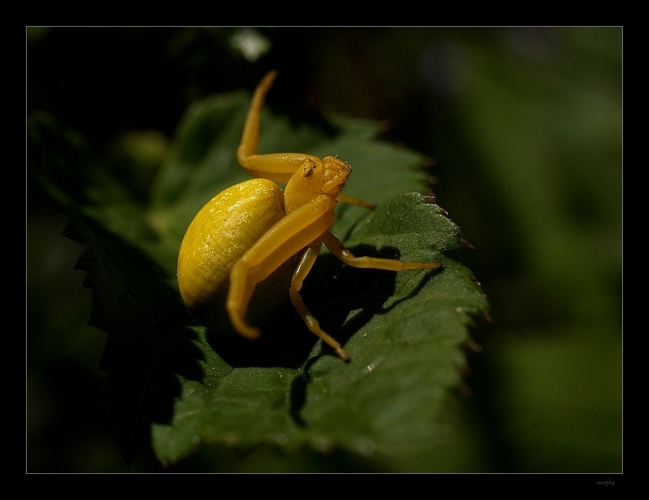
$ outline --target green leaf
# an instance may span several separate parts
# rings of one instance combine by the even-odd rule
[[[460,382],[471,317],[487,314],[488,302],[468,269],[461,264],[460,248],[467,245],[458,227],[424,194],[426,174],[419,168],[426,159],[414,152],[375,140],[379,129],[374,123],[333,118],[322,128],[264,110],[260,151],[302,151],[321,156],[335,153],[351,163],[354,170],[345,192],[378,205],[375,211],[340,204],[333,230],[355,254],[443,263],[441,270],[392,272],[349,268],[324,252],[304,284],[303,298],[326,330],[343,343],[353,360],[345,364],[310,333],[290,306],[279,310],[257,343],[197,326],[182,307],[174,280],[177,253],[184,231],[200,207],[222,189],[247,178],[234,156],[250,99],[246,94],[218,95],[190,107],[179,126],[172,150],[152,188],[150,203],[142,204],[125,194],[114,196],[116,180],[89,185],[93,195],[64,194],[70,172],[49,172],[43,187],[75,210],[66,234],[88,247],[79,261],[94,295],[92,323],[108,333],[102,368],[111,373],[107,395],[118,440],[128,460],[133,460],[149,443],[162,464],[173,464],[199,450],[202,444],[215,443],[246,450],[265,444],[293,453],[304,448],[325,452],[338,449],[381,463],[436,446],[450,393]],[[35,178],[40,179],[38,165],[31,166]]]

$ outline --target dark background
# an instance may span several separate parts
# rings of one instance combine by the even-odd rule
[[[47,112],[78,133],[114,166],[116,174],[135,186],[143,202],[183,111],[190,103],[213,93],[252,88],[269,68],[281,71],[269,100],[383,121],[387,125],[383,138],[430,155],[437,199],[477,249],[465,258],[489,297],[493,323],[479,325],[473,336],[483,351],[470,357],[472,372],[466,377],[473,394],[466,399],[457,428],[463,447],[457,459],[458,471],[543,472],[620,472],[622,468],[622,165],[622,28],[564,28],[28,28],[26,34],[27,62],[27,115]],[[128,470],[105,428],[101,391],[105,376],[96,369],[106,335],[86,325],[90,312],[90,292],[82,287],[84,272],[73,269],[82,247],[60,235],[66,220],[27,178],[27,471],[32,472],[119,472]],[[239,470],[277,470],[278,456],[252,454]],[[129,168],[137,155],[138,169]]]

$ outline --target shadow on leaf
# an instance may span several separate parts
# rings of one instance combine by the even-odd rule
[[[109,423],[119,447],[127,462],[131,463],[150,446],[150,424],[154,421],[169,422],[172,416],[174,400],[181,390],[177,375],[198,380],[202,378],[201,368],[198,362],[202,355],[192,341],[196,334],[185,326],[190,319],[175,290],[165,283],[166,274],[139,250],[76,211],[70,211],[70,220],[63,235],[87,247],[77,262],[77,268],[87,272],[83,285],[91,289],[93,306],[89,324],[107,332],[106,345],[100,360],[100,369],[109,374],[104,395],[109,411]]]

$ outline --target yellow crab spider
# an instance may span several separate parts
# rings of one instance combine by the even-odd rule
[[[340,192],[351,172],[351,166],[333,155],[322,158],[300,153],[257,154],[261,110],[266,96],[276,76],[276,71],[271,71],[264,77],[255,90],[237,153],[238,162],[255,178],[230,187],[213,198],[200,210],[186,231],[179,252],[177,275],[180,293],[185,304],[203,324],[209,327],[220,323],[224,304],[231,325],[243,338],[258,339],[261,330],[248,321],[262,316],[275,309],[288,293],[290,300],[310,331],[334,349],[340,358],[348,362],[349,356],[339,343],[323,330],[304,304],[299,292],[318,255],[322,243],[339,259],[348,266],[396,271],[439,268],[439,263],[417,263],[370,257],[355,257],[330,231],[337,199],[368,206],[358,200],[342,196]],[[284,192],[278,187],[277,182],[286,184]]]

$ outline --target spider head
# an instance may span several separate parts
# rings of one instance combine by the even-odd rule
[[[334,198],[338,195],[351,173],[351,166],[347,163],[333,156],[328,156],[323,158],[322,163],[322,176],[323,180],[322,189],[322,194],[325,194]]]
[[[351,167],[345,162],[333,156],[327,156],[321,160],[314,157],[307,158],[299,169],[293,175],[286,185],[285,196],[287,212],[305,204],[323,194],[333,199],[337,197],[348,178],[351,172]]]

